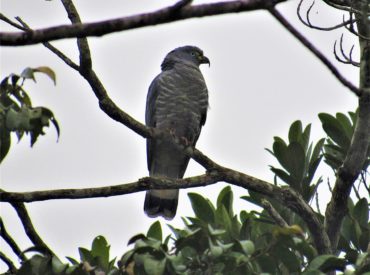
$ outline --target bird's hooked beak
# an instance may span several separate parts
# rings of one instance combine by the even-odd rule
[[[210,61],[207,57],[202,55],[201,57],[200,55],[200,64],[208,64],[210,68]]]

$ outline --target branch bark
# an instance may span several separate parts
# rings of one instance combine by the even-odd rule
[[[325,230],[330,238],[333,251],[336,250],[339,238],[341,225],[344,218],[348,211],[348,199],[354,183],[358,177],[368,156],[370,137],[370,41],[363,37],[370,37],[370,29],[369,6],[366,1],[358,1],[359,4],[355,8],[361,11],[361,14],[356,14],[356,18],[359,34],[359,39],[361,52],[360,69],[360,88],[364,91],[359,100],[359,113],[356,126],[350,146],[343,164],[339,169],[331,200],[328,205],[325,215]]]
[[[151,189],[183,189],[210,185],[222,181],[250,190],[255,191],[259,193],[275,199],[301,216],[306,223],[312,235],[316,247],[320,254],[325,254],[330,253],[330,242],[328,237],[323,230],[323,225],[314,211],[297,192],[287,187],[280,187],[240,172],[236,171],[217,165],[212,164],[213,169],[206,174],[194,177],[182,179],[172,179],[148,177],[140,179],[139,181],[131,183],[104,187],[80,189],[65,189],[44,191],[26,192],[22,193],[18,192],[0,192],[0,201],[5,202],[31,202],[55,199],[76,199],[105,197],[123,195]]]
[[[236,1],[231,1],[214,3],[197,5],[188,5],[183,7],[177,4],[152,12],[114,19],[91,23],[79,23],[71,25],[63,25],[23,32],[0,32],[0,45],[5,46],[20,46],[36,44],[49,41],[67,38],[95,36],[102,36],[110,33],[149,26],[173,22],[181,20],[231,13],[250,11],[253,10],[266,9],[279,3],[287,1],[285,0],[240,0]]]
[[[10,203],[16,211],[20,220],[21,220],[23,226],[26,234],[31,241],[37,248],[42,250],[42,251],[47,253],[50,255],[54,255],[53,251],[47,246],[38,234],[32,223],[31,219],[25,206],[24,203],[20,202],[13,202],[15,201],[11,202]]]
[[[8,245],[12,250],[17,257],[22,260],[26,260],[26,258],[17,244],[9,233],[8,233],[2,220],[0,216],[0,235],[2,238]]]

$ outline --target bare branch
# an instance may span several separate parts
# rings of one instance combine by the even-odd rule
[[[25,28],[21,25],[11,20],[1,13],[0,14],[0,20],[1,20],[18,29],[25,31],[28,29],[26,28]]]
[[[180,4],[175,4],[175,8],[171,6],[152,12],[114,19],[91,23],[67,25],[63,25],[23,32],[0,32],[0,45],[5,46],[21,46],[41,43],[48,41],[77,37],[100,36],[115,32],[173,22],[192,18],[210,16],[231,13],[242,12],[254,10],[267,9],[286,0],[236,0],[222,2],[197,5],[186,5],[182,7]]]
[[[16,274],[17,270],[14,264],[11,259],[8,258],[4,253],[0,251],[0,258],[8,267],[8,272],[10,272],[10,274]],[[4,273],[7,274],[9,273]]]
[[[340,82],[358,96],[360,96],[363,92],[359,89],[343,76],[335,66],[325,57],[323,53],[322,53],[295,28],[291,25],[279,11],[274,8],[269,10],[272,15],[293,35],[305,46],[327,67]]]
[[[51,255],[55,255],[54,254],[50,248],[46,245],[38,234],[32,223],[31,219],[28,214],[27,210],[25,206],[22,202],[12,202],[10,203],[16,211],[21,221],[24,228],[26,234],[31,241],[36,247],[41,249]]]
[[[334,44],[333,51],[334,55],[339,62],[346,64],[350,64],[354,66],[359,67],[361,63],[353,61],[352,56],[354,45],[352,45],[349,55],[348,57],[344,51],[343,44],[343,33],[341,36],[339,45],[341,54],[343,58],[343,59],[339,56],[336,50],[337,41],[336,40]]]
[[[276,223],[278,225],[281,227],[286,227],[290,226],[288,224],[281,216],[272,205],[270,202],[265,199],[263,199],[262,198],[261,203],[265,210],[266,210]]]
[[[91,55],[89,46],[86,38],[78,38],[77,41],[80,57],[80,71],[85,71],[91,69],[92,65]],[[81,20],[76,8],[75,7],[72,1],[73,0],[63,0],[61,1],[65,9],[72,24],[81,24]]]
[[[0,235],[3,239],[9,246],[18,258],[22,260],[26,260],[26,258],[17,244],[14,240],[8,233],[2,220],[0,216]]]
[[[330,31],[341,28],[341,27],[353,24],[356,21],[352,19],[352,18],[346,21],[343,20],[343,22],[334,26],[330,27],[320,27],[312,25],[310,21],[310,13],[315,3],[315,1],[313,1],[306,13],[306,21],[302,18],[301,13],[301,7],[304,0],[301,0],[298,5],[297,10],[297,15],[300,21],[306,26],[310,28],[325,31]]]
[[[79,66],[76,64],[68,57],[63,53],[48,42],[43,42],[42,44],[52,52],[55,54],[63,61],[69,66],[74,69],[78,71],[79,70]],[[16,17],[16,20],[21,23],[21,28],[17,27],[17,28],[27,31],[33,30],[29,27],[29,25],[24,22],[20,17]]]

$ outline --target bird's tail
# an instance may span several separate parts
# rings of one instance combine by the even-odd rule
[[[163,216],[165,219],[169,220],[173,219],[176,214],[177,207],[178,201],[179,190],[175,189],[165,189],[163,190],[151,190],[147,191],[144,204],[144,210],[147,215],[152,218],[159,216]]]

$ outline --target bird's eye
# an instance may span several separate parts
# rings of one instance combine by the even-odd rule
[[[195,56],[196,55],[195,52],[191,52],[191,56]]]

